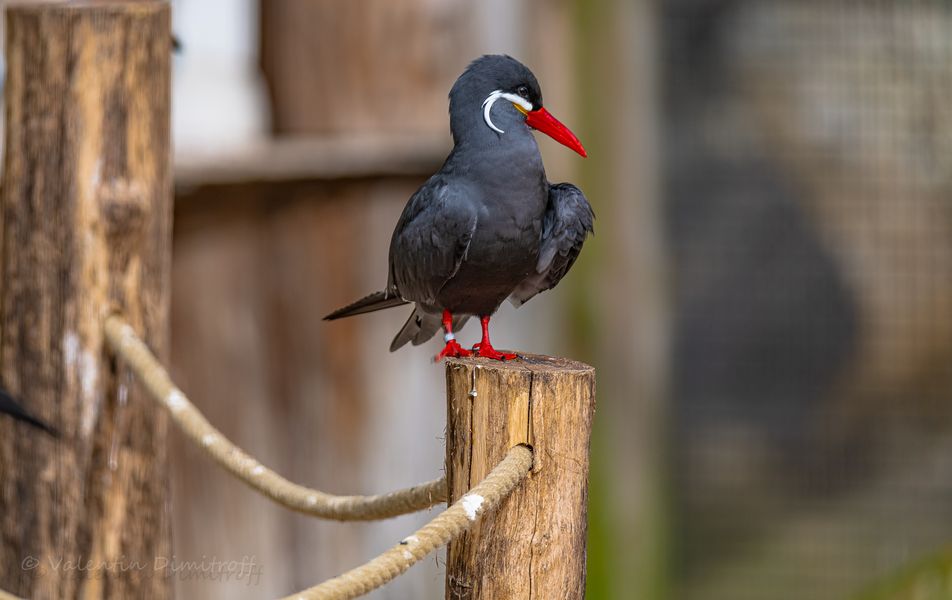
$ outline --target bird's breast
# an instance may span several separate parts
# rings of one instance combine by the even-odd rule
[[[538,253],[542,225],[547,198],[543,190],[535,186],[527,186],[520,190],[504,189],[488,189],[479,206],[477,224],[470,250],[476,252],[472,258],[511,264],[521,264],[529,260],[534,261]]]
[[[443,304],[459,312],[475,314],[491,314],[512,292],[523,281],[534,271],[538,256],[542,222],[542,210],[533,210],[532,197],[519,202],[514,200],[506,201],[488,202],[481,206],[477,226],[465,257],[457,273],[444,287],[441,293]]]
[[[483,153],[479,160],[467,161],[466,177],[471,191],[471,200],[477,212],[476,228],[459,269],[440,291],[440,303],[452,311],[470,314],[490,314],[536,269],[544,214],[548,199],[548,188],[537,150],[532,146],[533,153],[511,152]]]

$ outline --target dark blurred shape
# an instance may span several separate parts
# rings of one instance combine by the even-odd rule
[[[7,393],[0,388],[0,413],[8,415],[15,419],[39,429],[55,437],[59,437],[58,432],[51,426],[28,412]]]
[[[788,467],[804,462],[811,449],[810,429],[822,402],[848,360],[856,339],[857,315],[849,293],[832,260],[797,207],[793,195],[770,165],[752,162],[731,165],[712,160],[704,165],[672,166],[669,185],[669,236],[674,242],[674,264],[679,275],[677,325],[674,335],[674,393],[680,437],[699,427],[744,425],[764,430],[766,442],[781,454]],[[691,179],[676,176],[685,169],[692,173]]]
[[[839,598],[952,536],[952,467],[946,459],[952,430],[952,219],[948,219],[948,191],[952,182],[952,121],[943,98],[952,83],[948,37],[952,32],[952,8],[927,0],[900,4],[674,0],[662,9],[666,206],[676,288],[672,366],[673,464],[678,500],[677,597],[706,599]]]

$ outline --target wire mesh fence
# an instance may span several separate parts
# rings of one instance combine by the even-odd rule
[[[936,551],[952,537],[952,107],[952,6],[942,2],[677,1],[662,8],[666,208],[677,293],[673,366],[673,453],[679,516],[676,581],[682,598],[728,599],[841,598],[910,561]]]

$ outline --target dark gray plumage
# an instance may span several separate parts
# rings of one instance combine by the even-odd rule
[[[539,293],[555,286],[574,263],[588,234],[593,231],[593,212],[581,191],[571,183],[549,184],[535,140],[528,123],[536,110],[544,113],[540,88],[531,71],[511,57],[495,55],[478,58],[463,73],[450,91],[450,117],[454,148],[442,167],[410,198],[394,230],[389,253],[389,279],[386,289],[328,315],[325,319],[335,319],[411,302],[415,303],[414,311],[391,345],[391,352],[411,341],[416,345],[428,340],[441,328],[441,313],[446,309],[453,314],[453,330],[460,328],[470,314],[489,318],[509,296],[517,307]],[[512,99],[490,102],[492,94],[502,92]],[[516,103],[533,107],[527,111],[518,109]]]
[[[526,279],[514,290],[509,299],[515,306],[519,306],[541,292],[555,287],[575,262],[588,235],[593,233],[594,214],[589,204],[580,190],[571,183],[551,184],[549,191],[550,204],[544,216],[541,247],[535,273]]]

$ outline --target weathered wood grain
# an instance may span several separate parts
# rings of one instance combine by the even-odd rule
[[[165,1],[17,4],[6,11],[6,144],[0,209],[0,379],[31,410],[62,432],[59,441],[5,421],[0,424],[0,588],[33,598],[168,598],[169,582],[162,570],[154,571],[156,558],[169,558],[165,417],[128,380],[104,350],[102,320],[111,310],[121,310],[161,357],[166,359],[170,256],[171,202],[169,119],[170,101],[170,12]]]
[[[446,598],[456,600],[531,598],[579,599],[584,598],[589,444],[594,405],[595,371],[583,363],[528,354],[524,359],[503,363],[481,359],[460,359],[447,362],[447,474],[453,502],[489,473],[513,445],[524,443],[533,447],[535,459],[531,476],[494,512],[475,524],[474,528],[450,545],[447,561]]]

